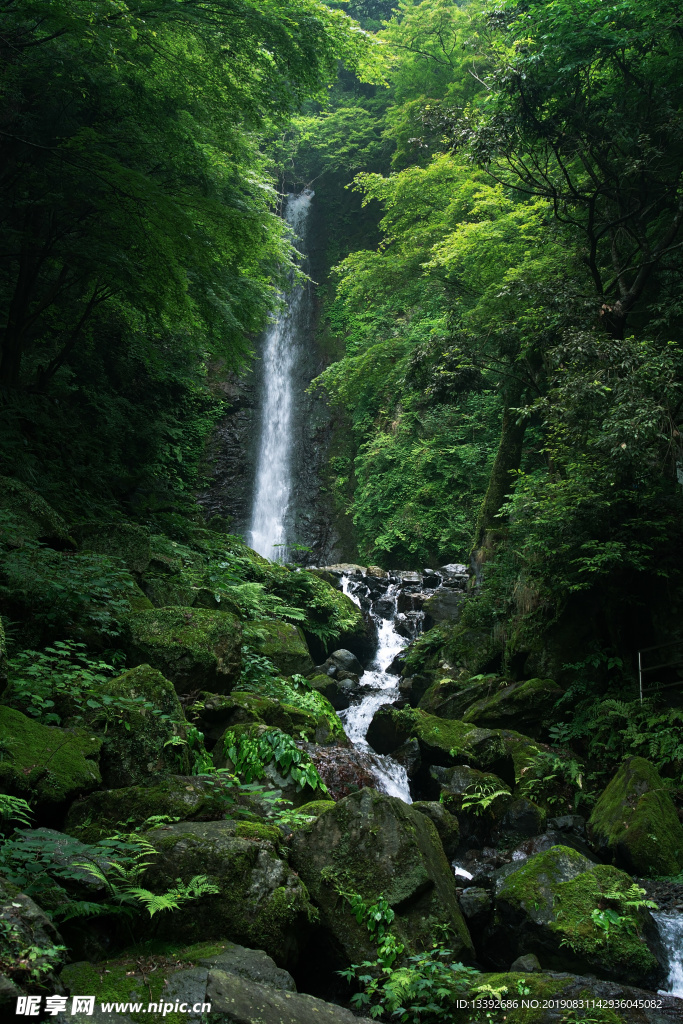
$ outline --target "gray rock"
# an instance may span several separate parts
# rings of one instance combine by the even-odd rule
[[[510,972],[531,973],[541,971],[541,966],[539,960],[534,954],[526,954],[517,958],[510,966]]]
[[[486,889],[477,887],[469,887],[464,889],[459,898],[459,904],[465,918],[469,921],[478,917],[488,914],[492,907],[492,902],[490,894]]]
[[[452,860],[458,847],[460,830],[457,819],[438,801],[415,801],[412,805],[413,809],[429,817],[435,826],[448,860]]]
[[[581,837],[585,836],[586,830],[586,820],[582,817],[578,815],[565,815],[557,817],[550,818],[547,823],[549,828],[562,832],[572,832]]]
[[[327,662],[335,665],[342,670],[354,674],[359,677],[364,674],[364,669],[357,657],[349,651],[344,649],[334,651],[328,658]]]
[[[207,1001],[211,1003],[211,1016],[218,1015],[219,1024],[362,1024],[362,1020],[350,1011],[307,995],[280,991],[248,981],[233,974],[216,970],[209,973],[206,991]]]
[[[0,961],[9,965],[21,957],[21,953],[32,946],[43,951],[64,943],[55,926],[35,902],[6,879],[0,877]],[[47,990],[55,994],[63,993],[63,987],[48,966],[59,967],[67,957],[65,950],[50,961],[43,955],[38,955],[31,965],[35,968],[46,970],[42,980]],[[0,1006],[5,1005],[21,993],[21,988],[3,973],[0,977]]]
[[[432,821],[397,798],[389,797],[370,789],[365,789],[338,802],[335,807],[295,834],[290,851],[291,862],[320,910],[320,924],[332,942],[341,963],[358,963],[376,957],[376,949],[364,924],[358,922],[338,892],[338,887],[359,892],[365,900],[375,901],[382,893],[395,912],[394,931],[405,946],[405,958],[429,944],[436,925],[446,925],[453,931],[448,942],[458,958],[472,956],[472,942],[457,903],[454,876]]]
[[[444,622],[457,622],[462,604],[466,596],[460,591],[440,586],[423,604],[424,613],[435,623]]]

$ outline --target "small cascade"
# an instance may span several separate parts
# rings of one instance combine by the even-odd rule
[[[660,990],[662,994],[667,994],[683,999],[683,913],[671,912],[654,912],[652,915],[657,924],[662,944],[667,954],[669,971],[666,989]]]
[[[374,714],[383,705],[399,700],[400,670],[397,665],[401,651],[422,632],[426,621],[423,605],[428,598],[435,596],[451,603],[462,599],[468,578],[466,566],[453,563],[438,570],[391,572],[346,565],[323,567],[341,580],[343,592],[372,617],[377,628],[378,644],[375,656],[362,675],[362,694],[345,710],[339,712],[347,735],[356,749],[362,752],[381,792],[398,797],[407,803],[411,803],[410,786],[407,769],[391,756],[376,754],[367,742],[366,735]]]
[[[262,360],[263,386],[258,456],[250,531],[250,544],[258,553],[279,562],[287,561],[288,520],[291,516],[292,472],[292,457],[294,425],[294,379],[301,353],[300,334],[308,313],[306,300],[307,290],[305,284],[292,282],[285,308],[267,331],[264,341]],[[284,212],[285,219],[304,248],[307,218],[314,193],[305,189],[301,194],[288,196]]]

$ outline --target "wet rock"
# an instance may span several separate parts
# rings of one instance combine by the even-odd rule
[[[459,618],[462,604],[465,599],[465,594],[457,590],[444,587],[440,587],[429,597],[423,602],[423,610],[425,614],[432,623],[449,622],[457,622]]]
[[[539,960],[534,954],[525,954],[517,958],[510,966],[510,972],[531,973],[541,971],[541,966]]]
[[[311,759],[328,789],[329,795],[335,800],[339,800],[366,787],[377,786],[371,758],[365,752],[352,748],[335,746],[309,748]]]
[[[558,817],[549,818],[547,824],[549,828],[561,832],[573,833],[579,837],[584,837],[586,833],[586,819],[578,815],[563,815]]]
[[[393,752],[392,757],[395,761],[406,769],[409,779],[413,779],[418,773],[421,767],[421,756],[419,744],[415,738],[407,741]]]
[[[400,675],[405,666],[406,652],[404,651],[399,651],[394,657],[388,666],[383,670],[389,674]]]
[[[326,666],[334,665],[337,669],[354,675],[360,678],[364,673],[364,669],[357,657],[351,651],[340,649],[335,651],[330,655],[322,668]]]
[[[0,761],[0,788],[3,792],[28,800],[38,805],[39,813],[58,814],[71,800],[100,786],[102,781],[98,765],[101,745],[101,738],[81,728],[66,729],[45,726],[9,707],[0,706],[0,747],[2,754]]]
[[[422,574],[415,571],[402,571],[392,574],[392,577],[396,579],[404,589],[410,586],[416,587],[422,586]]]
[[[349,674],[342,679],[338,679],[326,674],[317,674],[308,680],[310,687],[325,696],[335,711],[345,710],[349,707],[352,700],[362,692],[362,686],[357,676]]]
[[[664,783],[652,764],[639,756],[625,762],[603,792],[595,805],[588,824],[592,840],[599,850],[631,873],[670,875],[678,873],[683,867],[683,829]]]
[[[397,611],[402,612],[417,611],[421,611],[425,602],[431,595],[428,593],[402,590],[397,597]]]
[[[236,618],[226,612],[180,607],[169,607],[135,613],[127,617],[125,643],[130,659],[139,664],[146,663],[157,669],[174,684],[176,691],[181,694],[197,689],[218,693],[230,692],[239,676],[241,665],[242,626]]]
[[[396,913],[393,929],[406,948],[404,956],[409,956],[430,942],[435,927],[440,924],[453,929],[449,942],[457,957],[470,956],[473,950],[468,931],[457,904],[454,878],[435,828],[430,819],[399,800],[366,789],[341,801],[311,825],[296,833],[291,846],[291,860],[320,910],[322,927],[334,942],[341,963],[358,963],[375,957],[376,951],[364,923],[360,923],[339,895],[338,886],[358,892],[367,900],[376,900],[382,893]]]
[[[468,569],[466,565],[461,563],[450,563],[439,568],[442,575],[449,576],[468,575]]]
[[[158,852],[143,876],[143,886],[159,892],[172,888],[179,877],[186,884],[196,875],[204,875],[219,888],[218,894],[202,896],[174,913],[168,921],[159,921],[159,934],[168,937],[180,934],[190,941],[224,938],[265,951],[281,967],[295,963],[315,917],[305,886],[284,861],[279,858],[272,840],[273,827],[250,822],[217,821],[213,822],[184,822],[159,828],[144,834]]]
[[[460,831],[458,821],[442,804],[436,801],[415,801],[411,806],[415,810],[429,817],[435,826],[448,860],[452,860],[459,845]]]
[[[564,846],[556,846],[543,853],[536,854],[501,878],[497,885],[496,918],[486,952],[493,962],[508,963],[511,954],[536,953],[544,967],[566,967],[634,984],[655,984],[662,974],[662,969],[642,934],[649,928],[655,930],[648,911],[630,909],[605,893],[627,892],[633,883],[629,876],[608,865],[595,865],[576,851]],[[592,918],[593,911],[610,906],[620,908],[618,912],[629,922],[610,928],[608,944]]]
[[[422,630],[423,617],[421,612],[409,612],[405,613],[397,613],[393,624],[395,632],[406,639],[413,640],[419,636]]]
[[[492,834],[492,840],[494,844],[501,842],[508,844],[513,841],[538,836],[543,830],[545,824],[546,812],[533,802],[521,797],[514,797],[506,806],[501,818],[497,822]]]
[[[394,599],[390,596],[383,596],[374,602],[372,607],[375,614],[389,621],[394,615],[395,609]]]
[[[459,904],[464,916],[469,922],[487,916],[493,908],[492,900],[488,891],[484,888],[472,887],[466,887],[459,896]]]

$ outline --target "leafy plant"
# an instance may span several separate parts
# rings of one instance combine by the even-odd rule
[[[233,730],[229,730],[224,737],[224,752],[235,767],[236,773],[243,776],[248,783],[265,777],[265,766],[273,761],[284,778],[290,777],[300,789],[307,785],[314,789],[327,793],[327,789],[308,754],[298,748],[292,737],[278,729],[270,729],[258,735],[251,735],[245,732],[237,733]]]
[[[471,811],[477,816],[484,814],[498,798],[510,796],[510,791],[506,786],[501,787],[492,782],[485,782],[471,784],[466,790],[462,798],[462,810]]]
[[[30,827],[33,812],[29,804],[26,800],[6,794],[0,794],[0,818],[6,821],[12,822],[16,822]]]

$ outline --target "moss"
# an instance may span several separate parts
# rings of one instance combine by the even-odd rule
[[[126,641],[129,654],[136,663],[147,663],[158,669],[173,682],[179,694],[195,689],[205,689],[215,692],[229,692],[239,675],[241,664],[241,624],[232,616],[225,612],[179,607],[169,607],[130,615],[126,621],[127,631]]]
[[[116,522],[106,523],[85,523],[75,527],[75,534],[83,550],[121,559],[131,572],[142,573],[149,565],[151,554],[149,531],[145,527],[129,522]]]
[[[303,815],[319,817],[318,816],[330,810],[335,807],[335,801],[331,800],[314,800],[299,807],[298,812]]]
[[[8,677],[8,664],[6,642],[4,628],[1,616],[0,619],[0,693],[3,692],[6,686]]]
[[[492,768],[497,771],[497,764],[507,757],[503,742],[498,732],[479,728],[463,721],[442,719],[416,710],[413,714],[411,735],[418,739],[423,757],[429,763],[449,767],[458,764],[466,763],[482,769]]]
[[[235,832],[236,836],[246,839],[271,842],[276,847],[280,846],[282,835],[277,826],[254,822],[241,821],[237,823]]]
[[[230,785],[221,785],[220,780],[206,780],[193,776],[171,776],[154,785],[144,785],[96,792],[76,802],[70,807],[63,831],[90,844],[117,830],[128,830],[143,824],[153,817],[164,817],[173,820],[222,820],[234,803]]]
[[[255,630],[261,635],[252,642],[257,653],[268,658],[285,675],[300,674],[305,675],[312,671],[314,667],[302,630],[293,624],[274,620],[259,620],[252,624]]]
[[[635,757],[625,762],[603,792],[594,808],[589,821],[589,827],[596,842],[611,853],[613,860],[631,872],[646,875],[658,874],[667,875],[675,874],[683,869],[683,829],[664,783],[653,765],[643,758]]]
[[[121,710],[108,726],[102,757],[102,772],[104,783],[110,788],[133,786],[169,774],[190,774],[189,752],[184,742],[186,724],[181,706],[173,686],[160,672],[147,665],[140,665],[118,677],[101,685],[102,693],[115,699],[136,699],[153,707],[136,706],[129,710]]]
[[[533,973],[500,972],[482,974],[477,980],[477,985],[486,985],[495,991],[504,992],[503,998],[518,1003],[516,1007],[506,1008],[504,1018],[508,1024],[547,1024],[549,1011],[543,1003],[553,1000],[586,1000],[591,1008],[587,1015],[580,1010],[577,1011],[577,1019],[585,1019],[592,1024],[622,1024],[624,1019],[611,1009],[592,1006],[599,997],[594,986],[582,987],[583,979],[576,980],[572,977]],[[538,1005],[523,1005],[524,1002]]]
[[[0,763],[0,788],[4,792],[46,804],[60,804],[85,792],[89,792],[101,785],[101,778],[97,761],[100,753],[101,739],[83,729],[63,729],[41,725],[13,709],[0,706],[0,748],[2,752]]]
[[[640,984],[657,973],[659,964],[640,934],[647,919],[644,911],[622,909],[618,901],[604,896],[609,892],[626,892],[633,883],[629,876],[609,865],[594,865],[574,849],[556,846],[532,857],[503,881],[498,893],[498,912],[510,926],[510,912],[526,915],[528,926],[523,939],[530,951],[538,954],[544,964],[554,969],[588,971],[634,984]],[[593,911],[613,908],[625,919],[622,923],[610,926],[609,936],[592,917]]]
[[[523,773],[530,765],[539,753],[541,749],[538,744],[527,736],[511,730],[501,729],[499,733],[506,751],[511,758],[514,766],[515,784],[519,783],[523,777]]]
[[[65,520],[36,492],[21,482],[13,478],[0,476],[0,510],[8,514],[7,530],[17,538],[57,543],[62,547],[72,549],[76,546],[69,533]]]
[[[531,731],[537,731],[545,726],[550,719],[554,705],[562,694],[562,689],[551,679],[531,679],[506,685],[494,693],[483,697],[471,704],[463,716],[464,721],[495,727],[520,726]]]

